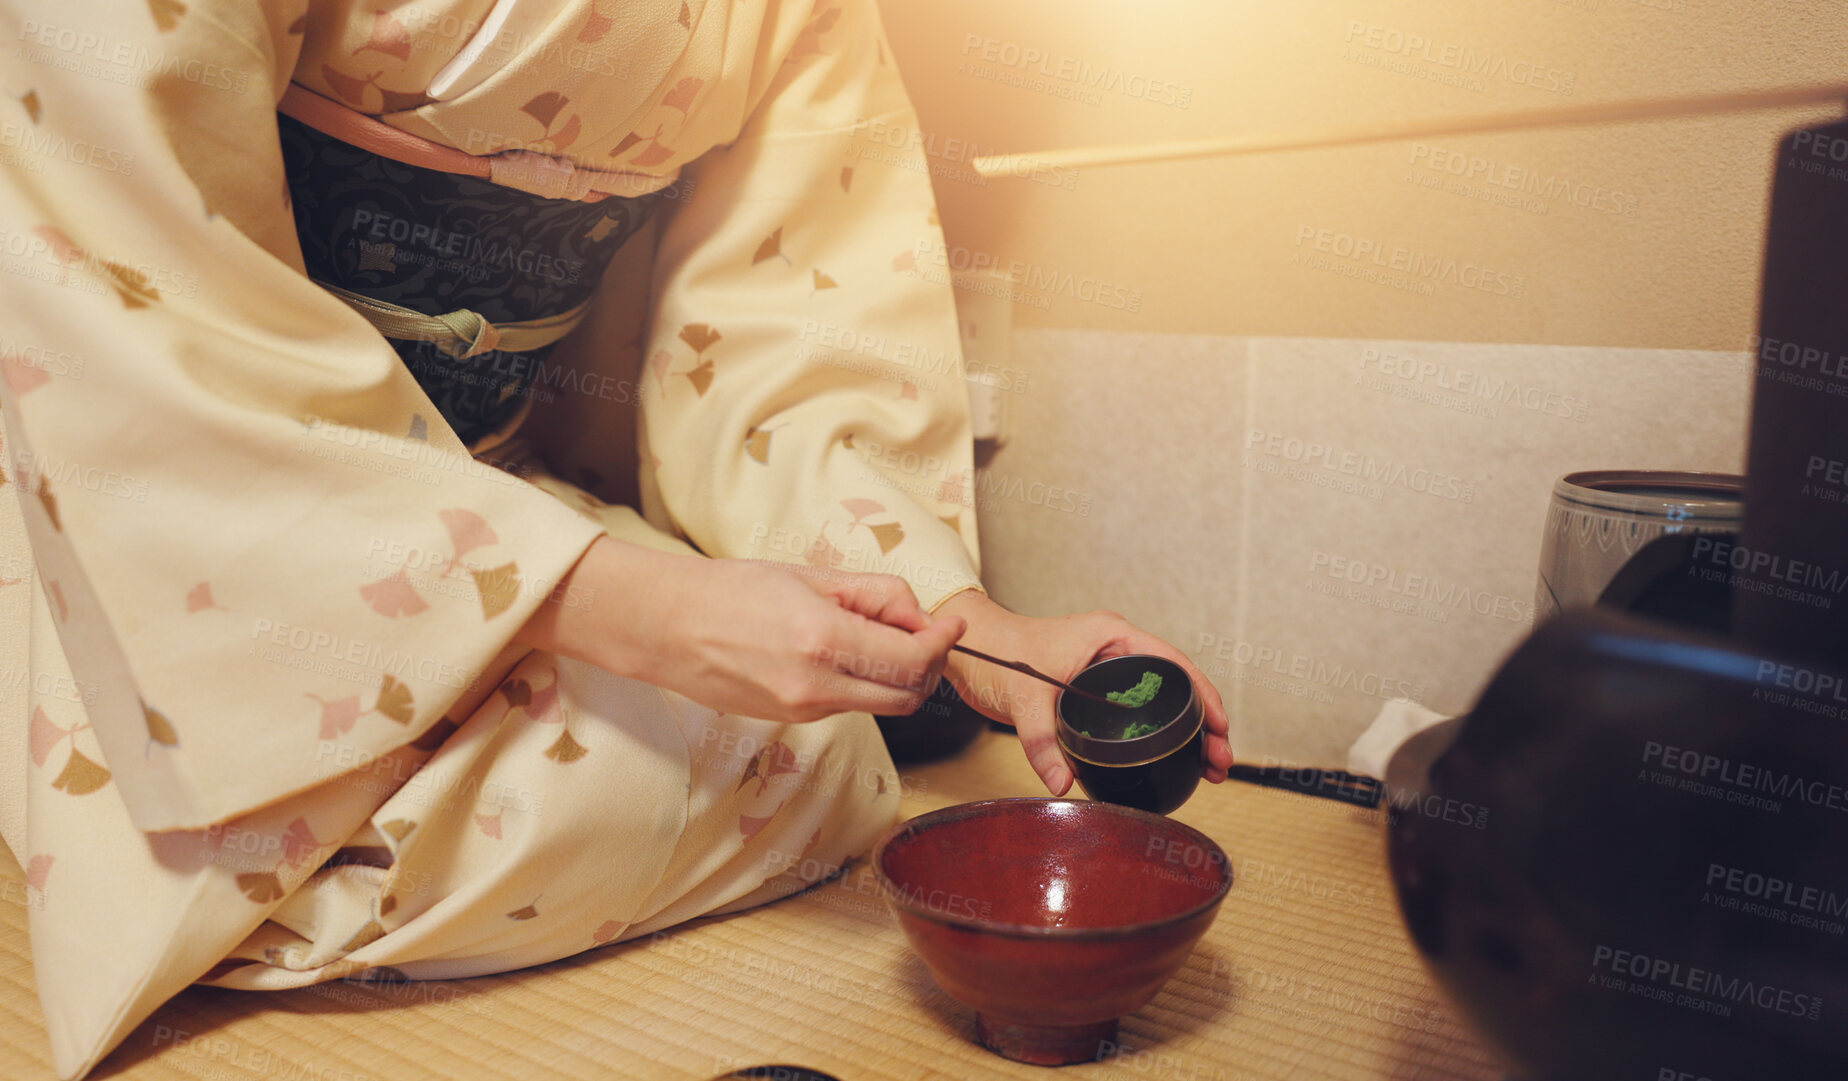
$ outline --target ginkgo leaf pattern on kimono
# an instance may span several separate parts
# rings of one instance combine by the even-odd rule
[[[813,288],[815,292],[827,289],[837,288],[837,284],[835,280],[820,270],[816,268],[813,272]]]
[[[148,8],[159,31],[168,32],[176,28],[187,10],[187,5],[179,0],[148,0]]]
[[[186,610],[190,614],[211,609],[223,609],[215,602],[209,581],[201,581],[188,592],[186,598]]]
[[[331,740],[351,730],[362,711],[360,697],[354,695],[332,700],[325,700],[310,692],[304,692],[306,696],[317,702],[321,710],[319,736],[320,740]]]
[[[17,398],[50,381],[50,374],[42,367],[29,364],[13,353],[9,352],[0,358],[0,377],[4,378],[5,385]]]
[[[517,596],[521,580],[517,563],[510,562],[501,566],[487,570],[472,570],[472,574],[480,596],[484,619],[491,619],[510,608]]]
[[[31,90],[22,96],[21,101],[29,118],[35,125],[40,121],[42,113],[40,100],[36,90]]]
[[[389,12],[375,12],[369,40],[353,51],[354,57],[369,50],[392,56],[402,61],[409,59],[412,51],[411,38],[403,26]]]
[[[378,614],[392,618],[418,614],[428,609],[429,605],[419,595],[409,580],[406,570],[402,568],[388,578],[376,581],[360,588],[361,597]]]
[[[428,443],[428,431],[426,419],[420,414],[413,414],[406,437],[407,440]]]
[[[576,113],[568,117],[556,132],[551,131],[554,121],[570,100],[567,96],[557,91],[546,91],[534,96],[519,109],[542,125],[544,136],[545,149],[552,153],[560,152],[574,143],[581,132],[581,119]]]
[[[856,497],[841,501],[841,505],[853,517],[847,528],[850,531],[864,523],[875,538],[883,554],[887,554],[904,539],[905,532],[898,522],[876,524],[863,521],[872,514],[885,513],[887,509],[884,505],[869,499]]]
[[[543,722],[564,721],[562,711],[555,711],[559,696],[559,682],[555,679],[542,689],[532,690],[522,708],[532,719]]]
[[[378,71],[364,79],[349,75],[324,63],[321,68],[321,76],[333,90],[355,108],[362,108],[365,100],[365,90],[383,75],[383,71]]]
[[[41,706],[35,705],[29,718],[29,750],[34,764],[39,767],[44,766],[52,750],[67,736],[71,735],[76,729],[66,729],[52,721]]]
[[[403,819],[391,819],[379,827],[380,831],[395,842],[402,842],[416,827],[417,823],[411,820]]]
[[[839,566],[846,556],[825,537],[826,523],[818,528],[815,539],[804,552],[804,559],[810,566],[831,568]]]
[[[897,545],[903,541],[905,534],[901,524],[895,523],[871,524],[868,527],[873,534],[883,554],[889,554]]]
[[[789,54],[790,60],[824,53],[821,38],[831,30],[841,17],[841,9],[836,6],[832,6],[814,15],[810,22],[800,32]]]
[[[567,726],[545,753],[545,757],[561,764],[568,764],[581,760],[590,750],[573,738]]]
[[[760,464],[767,464],[772,435],[779,428],[765,429],[752,427],[746,432],[745,448],[748,455]]]
[[[538,897],[533,902],[523,907],[507,913],[508,918],[518,921],[532,920],[540,914],[536,907]]]
[[[54,531],[62,532],[56,499],[43,475],[38,478],[36,489],[36,496],[43,509],[50,521]]]
[[[502,839],[502,828],[504,809],[492,815],[483,814],[478,812],[473,815],[474,821],[480,832],[489,837],[498,840]]]
[[[522,708],[530,703],[532,693],[530,683],[523,679],[515,679],[504,682],[500,688],[500,692],[508,701],[510,709]]]
[[[655,352],[648,362],[648,370],[655,378],[659,391],[665,395],[667,387],[666,380],[672,364],[672,354],[663,348]]]
[[[894,272],[907,273],[915,272],[917,268],[916,254],[909,249],[895,256],[892,262],[892,268]]]
[[[876,501],[861,497],[855,497],[840,501],[841,505],[853,517],[848,527],[849,531],[860,524],[864,518],[874,514],[881,514],[887,511],[885,505]]]
[[[689,379],[699,396],[703,397],[710,386],[715,374],[714,362],[708,359],[703,361],[694,368],[682,373]]]
[[[385,113],[412,111],[425,105],[434,103],[435,99],[421,92],[403,92],[391,90],[381,86],[377,86],[381,96],[381,111]]]
[[[281,838],[283,855],[279,866],[298,868],[319,850],[328,846],[315,838],[305,818],[299,816],[291,821]]]
[[[690,8],[686,0],[682,0],[677,21],[684,27],[690,29]]]
[[[608,16],[601,14],[593,3],[584,25],[579,31],[576,40],[582,43],[591,43],[601,40],[614,24],[614,20]]]
[[[963,506],[970,502],[970,491],[971,471],[964,469],[950,474],[940,483],[936,498],[941,502]]]
[[[777,806],[768,816],[752,816],[740,814],[739,819],[739,828],[741,835],[745,838],[753,837],[758,833],[787,805],[787,801]]]
[[[789,262],[788,258],[782,255],[781,248],[782,227],[778,227],[757,247],[752,259],[752,265],[755,266],[770,259],[780,257],[784,258],[785,262]],[[683,329],[682,337],[684,341],[686,335]]]
[[[681,78],[662,98],[662,106],[675,109],[685,114],[689,112],[691,104],[704,84],[704,79],[689,76]]]
[[[627,928],[628,923],[611,919],[601,924],[592,934],[592,941],[594,945],[605,945],[611,942]]]
[[[68,608],[60,584],[54,580],[48,580],[46,586],[47,591],[52,598],[60,623],[68,622]]]
[[[673,158],[673,150],[661,142],[660,137],[665,125],[657,125],[655,133],[647,138],[648,146],[633,157],[629,163],[637,166],[648,167],[661,164]]]
[[[376,920],[368,920],[340,947],[341,953],[352,953],[385,937],[386,929]]]
[[[499,539],[487,521],[473,511],[460,508],[439,510],[438,515],[450,536],[454,551],[452,565],[469,552],[477,548],[498,543]]]
[[[238,888],[251,901],[260,904],[266,904],[279,900],[286,894],[278,876],[272,872],[251,872],[237,875],[235,881]]]
[[[851,184],[855,169],[851,166],[846,166],[841,168],[840,177],[840,184],[841,188],[844,193],[850,192]]]
[[[609,153],[610,158],[620,157],[631,148],[642,141],[641,136],[631,130]]]
[[[54,856],[47,854],[39,854],[30,858],[25,874],[25,882],[28,887],[41,891],[45,890],[49,874],[54,862]]]
[[[413,695],[409,688],[390,674],[385,674],[377,702],[373,710],[398,723],[407,725],[413,717]]]
[[[73,738],[69,759],[52,784],[53,788],[77,796],[93,793],[105,786],[111,779],[111,772],[102,765],[86,756],[77,747]],[[72,734],[79,729],[66,730]]]
[[[798,758],[795,751],[785,743],[777,741],[762,748],[748,761],[735,791],[740,790],[754,778],[758,783],[756,795],[761,796],[765,793],[769,781],[780,775],[800,772]]]
[[[146,726],[151,742],[170,747],[177,746],[179,742],[178,735],[170,721],[159,711],[147,706],[144,701],[142,705]]]
[[[721,332],[707,324],[701,323],[691,323],[683,326],[679,333],[679,338],[698,353],[703,354],[707,348],[719,341],[723,336]]]

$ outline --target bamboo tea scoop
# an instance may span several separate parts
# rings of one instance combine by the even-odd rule
[[[991,663],[1017,671],[1058,687],[1075,695],[1117,708],[1128,709],[1135,708],[1086,691],[1047,675],[1022,662],[1005,660],[956,644],[952,649]]]

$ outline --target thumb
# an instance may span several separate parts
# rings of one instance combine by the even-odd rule
[[[945,616],[929,620],[924,628],[914,632],[914,639],[930,651],[933,660],[945,659],[950,649],[967,631],[967,623],[963,618],[956,616]]]

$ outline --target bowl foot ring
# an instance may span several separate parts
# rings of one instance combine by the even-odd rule
[[[1014,1024],[977,1013],[976,1036],[981,1045],[1005,1058],[1037,1065],[1062,1065],[1097,1061],[1113,1049],[1118,1033],[1118,1020],[1067,1026],[1043,1026]]]

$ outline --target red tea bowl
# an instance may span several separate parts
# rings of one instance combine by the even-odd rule
[[[1183,964],[1214,919],[1234,877],[1224,851],[1204,833],[1156,814],[1104,802],[1042,798],[989,800],[952,806],[911,819],[890,831],[873,852],[873,866],[908,941],[944,993],[975,1011],[977,1042],[1004,1057],[1033,1064],[1058,1065],[1099,1059],[1116,1040],[1119,1019],[1144,1007]]]

